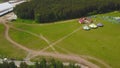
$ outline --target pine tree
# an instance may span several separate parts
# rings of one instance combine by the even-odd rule
[[[50,63],[49,68],[56,68],[56,63],[54,59],[51,59]]]
[[[40,68],[47,68],[46,60],[43,58],[40,63]]]
[[[40,68],[40,66],[37,60],[35,63],[35,68]]]
[[[9,68],[9,63],[7,61],[3,61],[3,68]]]
[[[26,62],[21,62],[20,64],[20,68],[28,68],[28,64],[27,66]]]
[[[17,67],[13,61],[9,63],[9,68],[17,68]]]
[[[63,63],[59,61],[57,61],[56,64],[56,68],[63,68]]]

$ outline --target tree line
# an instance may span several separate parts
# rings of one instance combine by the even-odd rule
[[[19,18],[26,19],[32,19],[38,22],[43,23],[56,21],[68,19],[78,18],[84,16],[95,14],[108,12],[118,10],[120,10],[120,1],[118,0],[31,0],[31,1],[23,3],[15,7],[14,11],[17,15]]]
[[[0,63],[0,68],[81,68],[81,67],[76,65],[73,63],[69,63],[69,65],[64,65],[61,61],[57,61],[53,59],[52,59],[48,62],[49,61],[45,61],[47,60],[43,58],[43,59],[40,60],[42,61],[36,61],[34,65],[29,65],[25,62],[24,61],[20,63],[19,67],[16,66],[14,62],[14,61],[9,62],[7,61],[3,61],[3,63]]]

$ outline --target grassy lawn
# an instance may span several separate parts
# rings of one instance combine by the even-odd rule
[[[105,25],[105,27],[94,30],[89,31],[87,32],[82,30],[78,32],[77,32],[70,37],[57,44],[56,45],[55,47],[59,46],[65,49],[66,49],[71,52],[76,54],[83,55],[87,55],[96,57],[105,61],[115,68],[119,68],[120,67],[119,63],[120,63],[119,59],[120,61],[120,53],[119,55],[120,49],[119,51],[120,47],[119,45],[120,45],[119,39],[120,41],[120,32],[116,31],[119,29],[120,29],[120,25],[117,25],[109,23],[104,23]]]
[[[120,24],[113,24],[109,22],[105,21],[107,20],[102,20],[98,18],[94,18],[98,21],[96,22],[100,22],[104,23],[105,26],[103,28],[99,28],[94,30],[88,31],[81,30],[78,32],[77,32],[70,37],[57,44],[56,45],[55,47],[58,48],[57,46],[58,46],[68,50],[69,51],[76,54],[82,55],[86,55],[93,56],[97,58],[101,59],[109,64],[114,68],[118,68],[120,67],[119,63],[120,63],[119,59],[120,61],[120,53],[119,55],[120,49],[119,51],[120,47],[119,45],[120,45],[119,39],[120,41],[120,31],[118,31],[120,28]],[[115,15],[112,13],[110,13],[111,16],[119,16],[119,14],[115,14]],[[104,14],[104,16],[108,16],[109,14]],[[101,16],[100,14],[99,16]]]
[[[6,57],[10,58],[23,59],[26,55],[26,53],[22,50],[16,47],[15,47],[5,39],[4,34],[4,29],[3,25],[0,24],[0,56],[1,58]]]
[[[63,24],[64,23],[60,22],[57,24],[48,24],[40,25],[36,25],[32,24],[34,25],[30,25],[15,23],[11,25],[13,25],[18,28],[29,31],[35,33],[39,35],[41,34],[45,37],[51,42],[53,42],[68,34],[75,30],[76,29],[80,26],[79,23],[73,23],[78,21],[74,20],[73,21],[69,21],[71,22],[67,21]]]
[[[19,31],[12,29],[10,31],[10,35],[12,38],[14,40],[20,44],[32,49],[37,50],[39,50],[43,48],[48,46],[48,44],[43,40],[42,39],[32,35],[28,33]]]
[[[63,21],[51,24],[25,24],[29,22],[25,21],[19,21],[20,19],[12,24],[10,24],[18,28],[29,31],[35,33],[39,35],[41,34],[45,37],[52,43],[65,36],[72,32],[76,29],[80,27],[81,27],[81,29],[77,32],[76,32],[70,36],[58,43],[54,46],[59,52],[64,53],[66,53],[65,52],[58,48],[58,46],[75,54],[82,55],[86,55],[95,57],[104,61],[109,64],[114,68],[120,68],[120,64],[119,66],[120,60],[119,62],[120,58],[120,41],[119,43],[120,37],[120,33],[119,28],[120,30],[120,24],[115,24],[111,23],[106,20],[105,20],[98,18],[92,18],[94,19],[98,22],[102,22],[104,25],[104,27],[101,27],[97,29],[93,29],[89,31],[86,31],[82,30],[82,26],[82,25],[78,23],[77,19],[68,21]],[[18,42],[30,48],[31,48],[35,49],[40,48],[40,49],[47,46],[48,45],[42,46],[40,45],[44,44],[46,43],[38,43],[41,42],[40,39],[39,39],[33,36],[26,33],[20,32],[21,31],[16,31],[12,29],[10,32],[12,38]],[[96,15],[99,16],[116,16],[116,17],[120,15],[120,13],[118,12],[111,12],[109,13]],[[49,49],[47,50],[51,51],[51,49]],[[21,22],[23,23],[20,23]]]

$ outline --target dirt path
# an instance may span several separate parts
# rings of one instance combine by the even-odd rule
[[[91,68],[100,68],[100,67],[84,59],[79,56],[70,55],[60,54],[51,53],[49,52],[50,53],[46,52],[39,52],[35,54],[30,58],[33,58],[37,56],[46,56],[50,57],[48,56],[61,59],[65,60],[69,60],[74,61],[87,66]]]
[[[76,32],[80,30],[81,27],[78,28],[72,32],[67,35],[66,35],[60,39],[51,44],[50,45],[50,46],[45,48],[40,51],[40,52],[43,51],[47,50],[48,48],[52,47],[58,43],[62,41],[70,36]]]
[[[84,59],[89,59],[94,60],[103,65],[105,66],[103,67],[109,68],[113,68],[111,66],[107,64],[103,61],[94,57],[90,56],[83,55],[80,57],[86,58]]]
[[[40,37],[49,44],[50,44],[50,41],[41,34],[40,33]]]
[[[54,58],[57,58],[62,59],[75,61],[81,64],[87,65],[88,67],[93,68],[100,68],[100,67],[82,58],[78,56],[71,55],[67,55],[58,53],[52,53],[44,52],[40,52],[34,51],[25,47],[24,46],[19,44],[15,42],[10,38],[8,32],[9,34],[9,25],[5,23],[1,23],[5,26],[5,36],[7,40],[16,46],[28,52],[29,53],[27,57],[26,57],[28,60],[37,56],[50,56]]]
[[[33,36],[34,36],[43,40],[48,44],[51,44],[47,41],[46,40],[43,36],[35,34],[35,33],[21,29],[11,26],[9,27],[12,28],[16,30],[30,34]]]
[[[45,52],[46,48],[47,49],[54,46],[55,45],[60,42],[67,38],[76,32],[80,30],[80,27],[75,30],[69,34],[63,37],[50,45],[42,50],[38,51],[33,50],[23,46],[23,45],[20,44],[11,39],[9,35],[9,30],[10,26],[9,25],[5,23],[6,21],[4,19],[0,19],[0,22],[4,22],[4,23],[1,23],[4,25],[5,29],[5,38],[11,43],[17,47],[18,47],[26,51],[27,53],[28,51],[28,54],[25,59],[26,60],[31,60],[29,59],[34,58],[38,56],[48,56],[49,57],[50,56],[54,58],[64,59],[65,60],[69,60],[77,62],[81,64],[83,64],[89,67],[90,68],[101,68],[95,64],[93,64],[93,63],[88,61],[77,55],[71,54],[69,51],[65,50],[70,53],[68,54],[55,53]],[[36,33],[31,33],[27,31],[26,32],[35,36],[38,37],[38,36],[44,40],[48,43],[49,43],[49,39],[48,41],[43,35],[41,36],[34,34]],[[64,47],[63,49],[62,47],[61,49],[65,51]],[[21,31],[23,31],[22,29]]]
[[[95,61],[101,64],[106,68],[112,68],[112,67],[103,61],[94,57],[91,56],[81,55],[80,56],[86,59],[90,59]],[[75,57],[75,54],[61,47],[57,46],[55,47],[59,48],[68,54],[74,55]]]
[[[6,23],[2,23],[5,27],[5,33],[4,31],[5,37],[10,43],[11,43],[17,47],[18,47],[23,50],[27,52],[29,53],[27,54],[30,54],[34,52],[34,51],[28,48],[27,48],[20,44],[12,40],[9,36],[9,28],[10,28]]]
[[[55,53],[59,53],[58,52],[53,46],[50,46],[50,41],[47,40],[42,34],[38,35],[29,31],[24,30],[22,29],[16,28],[12,26],[9,26],[12,28],[19,31],[25,32],[32,35],[45,41],[49,46]]]
[[[9,26],[7,24],[3,23],[2,23],[5,27],[5,38],[11,43],[24,50],[28,52],[32,51],[31,50],[19,44],[12,40],[9,36]]]

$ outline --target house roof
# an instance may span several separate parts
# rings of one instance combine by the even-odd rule
[[[13,7],[10,3],[6,2],[5,3],[1,3],[0,6],[0,11],[2,11],[6,10],[10,8],[14,8]]]

